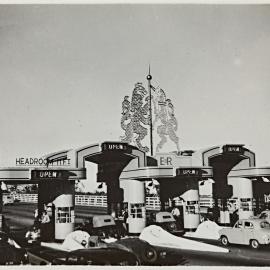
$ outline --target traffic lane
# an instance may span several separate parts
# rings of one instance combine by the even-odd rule
[[[257,266],[265,265],[270,266],[270,261],[269,257],[270,247],[263,247],[258,250],[254,250],[246,246],[241,246],[231,245],[228,247],[231,251],[230,253],[222,254],[199,252],[195,252],[176,249],[172,249],[177,255],[181,256],[184,254],[188,261],[188,264],[193,265],[240,265]],[[15,228],[14,232],[17,233],[21,228],[22,234],[33,224],[34,220],[34,211],[37,206],[36,204],[24,203],[17,203],[13,205],[4,206],[4,214],[8,219],[8,223],[13,230]],[[76,219],[83,217],[89,217],[93,215],[92,210],[92,207],[84,206],[76,206],[75,211],[76,215]],[[200,239],[201,242],[211,243],[220,246],[222,245],[217,241],[209,241]],[[106,211],[106,209],[99,209],[95,208],[93,210],[96,214],[98,212]]]
[[[162,248],[164,249],[172,254],[177,257],[184,257],[186,260],[184,265],[191,266],[200,266],[198,265],[205,266],[270,266],[270,258],[260,258],[256,257],[256,253],[253,253],[251,257],[247,255],[242,253],[240,249],[237,250],[233,249],[228,253],[209,252],[199,251],[194,251],[181,249],[169,248]],[[159,247],[155,247],[159,250],[162,249]]]
[[[226,247],[231,252],[227,253],[217,254],[213,253],[209,254],[203,254],[205,253],[198,254],[194,253],[198,258],[203,259],[206,257],[209,257],[209,260],[216,260],[221,261],[225,260],[226,265],[236,265],[259,266],[270,266],[270,245],[263,245],[258,249],[252,249],[251,247],[244,245],[235,245],[231,244]],[[211,240],[199,239],[189,238],[187,239],[196,240],[205,243],[214,245],[224,247],[218,240]],[[193,258],[193,252],[189,255],[195,260],[197,257]]]
[[[29,203],[15,203],[12,205],[5,205],[3,208],[3,213],[8,223],[9,223],[13,226],[22,226],[20,227],[26,226],[30,227],[29,226],[33,225],[34,219],[34,212],[37,207],[37,204]],[[75,214],[76,222],[78,222],[85,218],[95,215],[105,214],[107,211],[107,209],[103,207],[81,206],[75,206]]]

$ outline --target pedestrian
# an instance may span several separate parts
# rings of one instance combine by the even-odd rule
[[[178,207],[177,208],[174,201],[173,201],[171,213],[176,221],[177,228],[180,228],[181,226],[180,211]]]
[[[123,211],[123,226],[127,234],[128,232],[128,208],[125,208]]]
[[[47,212],[48,211],[43,211],[41,219],[41,222],[42,224],[46,224],[50,223],[50,218]]]
[[[40,229],[38,228],[39,227],[33,226],[33,228],[28,231],[25,236],[26,239],[28,243],[37,243],[40,239]]]

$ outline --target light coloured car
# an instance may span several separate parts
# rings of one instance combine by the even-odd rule
[[[219,232],[220,238],[222,245],[227,246],[229,243],[234,244],[250,245],[252,248],[257,249],[261,245],[270,245],[270,223],[263,219],[240,219],[235,223],[234,227],[223,228]]]
[[[270,224],[270,210],[264,210],[266,211],[262,211],[259,215],[258,218],[263,219],[269,222]]]

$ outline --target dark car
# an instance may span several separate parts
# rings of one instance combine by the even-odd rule
[[[26,250],[17,246],[16,245],[14,241],[8,234],[4,232],[0,232],[0,265],[5,265],[10,264],[14,265],[25,264],[27,263],[27,254]]]
[[[171,265],[183,265],[185,262],[184,258],[178,254],[177,256],[172,252],[166,250],[162,248],[158,248],[154,247],[147,242],[135,237],[131,237],[129,238],[125,238],[117,241],[113,243],[107,244],[110,246],[116,246],[120,248],[125,248],[135,254],[141,266],[142,265],[156,265],[160,266]]]
[[[81,224],[76,228],[87,232],[91,235],[95,235],[98,236],[102,238],[113,237],[117,239],[119,239],[124,236],[126,235],[126,233],[121,222],[116,222],[114,218],[112,216],[108,215],[98,215],[100,216],[95,216],[85,219],[84,218],[83,224]]]
[[[35,265],[139,265],[139,262],[134,254],[127,250],[123,250],[122,248],[113,247],[109,247],[96,247],[84,249],[80,249],[73,251],[68,252],[68,251],[54,249],[46,247],[38,247],[28,250],[28,255],[30,264]]]
[[[165,230],[175,235],[181,236],[182,235],[185,233],[184,229],[182,225],[183,224],[178,224],[173,216],[170,212],[162,211],[163,212],[151,213],[151,220],[149,220],[148,224],[151,225],[156,225],[161,227]]]

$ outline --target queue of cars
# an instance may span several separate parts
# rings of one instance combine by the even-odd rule
[[[29,263],[34,265],[53,264],[59,264],[76,265],[80,264],[99,265],[182,265],[185,261],[183,257],[174,255],[174,253],[162,249],[158,249],[154,247],[147,242],[142,240],[137,237],[121,237],[122,230],[115,222],[111,215],[101,215],[99,216],[95,216],[85,221],[79,229],[88,232],[90,236],[95,236],[95,241],[92,241],[88,247],[70,251],[55,248],[43,247],[34,247],[28,250],[28,255]]]
[[[185,264],[185,259],[179,255],[177,256],[166,249],[155,247],[144,241],[136,237],[126,237],[123,232],[123,228],[116,223],[112,216],[108,215],[101,215],[90,218],[81,225],[79,229],[86,231],[92,236],[96,236],[96,242],[92,242],[90,246],[71,251],[37,245],[26,250],[15,246],[11,244],[12,240],[6,233],[0,233],[0,253],[5,255],[0,257],[0,264],[22,264],[29,263],[35,265],[44,265],[48,264],[53,265],[181,265]],[[221,244],[225,246],[232,244],[250,245],[252,248],[256,249],[263,245],[270,245],[270,224],[267,220],[269,211],[263,211],[259,217],[238,220],[232,228],[228,227],[224,228],[219,231]],[[154,224],[158,225],[170,232],[179,235],[183,235],[183,230],[176,225],[174,217],[168,212],[155,213],[154,220]],[[112,241],[105,241],[109,239],[115,239]]]

